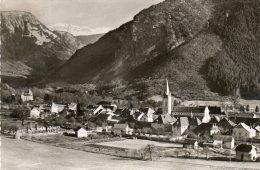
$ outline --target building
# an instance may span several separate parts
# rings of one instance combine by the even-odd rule
[[[162,113],[165,114],[171,114],[172,112],[172,105],[173,107],[172,97],[169,87],[168,80],[166,80],[166,89],[163,97],[162,108]]]
[[[75,111],[76,113],[77,109],[77,103],[75,103],[71,102],[73,103],[68,104],[68,109],[72,111]]]
[[[33,101],[34,97],[33,99],[33,94],[31,90],[29,88],[28,90],[24,90],[21,95],[21,99],[23,103],[24,102]]]
[[[178,106],[180,107],[174,107],[172,110],[172,114],[175,116],[189,116],[202,117],[200,118],[205,117],[204,123],[209,123],[207,122],[210,116],[212,118],[216,116],[220,118],[225,117],[226,115],[224,111],[222,111],[221,107],[204,106],[190,107],[182,107]]]
[[[140,108],[139,110],[142,114],[143,112],[143,115],[140,120],[142,121],[149,122],[153,122],[153,116],[155,112],[153,109],[149,108]]]
[[[112,130],[116,136],[117,135],[130,134],[132,134],[133,130],[133,129],[130,128],[128,124],[115,124],[113,128],[112,129]]]
[[[235,146],[235,141],[234,137],[226,135],[214,135],[213,138],[213,146],[218,147],[224,148],[227,149],[233,149]]]
[[[52,103],[51,108],[51,113],[59,113],[63,111],[65,109],[66,105],[60,104]]]
[[[178,120],[176,118],[170,115],[164,115],[166,114],[162,115],[159,115],[155,120],[154,118],[154,123],[163,124],[173,124]]]
[[[234,133],[232,133],[235,138],[238,139],[243,139],[252,138],[256,136],[256,130],[251,127],[250,127],[244,123],[242,123],[238,124],[235,128],[234,126],[233,132]]]
[[[225,117],[226,118],[221,119],[217,124],[220,129],[223,133],[232,131],[232,130],[236,125],[234,122]]]
[[[178,118],[176,122],[173,124],[172,129],[173,134],[177,136],[182,136],[186,130],[187,130],[189,126],[189,122],[188,117],[181,117],[179,118]]]
[[[240,161],[256,161],[257,157],[257,148],[255,146],[247,144],[242,144],[238,145],[235,149],[236,153],[236,159]]]
[[[198,141],[195,139],[190,139],[186,138],[182,143],[183,143],[183,148],[194,149],[198,149]]]
[[[258,127],[255,127],[256,133],[256,137],[259,138],[260,138],[260,126],[256,126]]]
[[[87,130],[81,127],[79,127],[75,129],[75,133],[77,138],[87,137],[88,136],[88,132],[86,131]]]
[[[33,107],[30,112],[30,117],[33,118],[37,118],[35,119],[40,118],[40,112],[41,114],[39,107]]]

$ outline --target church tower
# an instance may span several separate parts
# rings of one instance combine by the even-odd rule
[[[168,80],[166,78],[166,88],[163,98],[163,103],[162,110],[163,114],[171,114],[172,110],[172,96],[170,91],[169,88]]]

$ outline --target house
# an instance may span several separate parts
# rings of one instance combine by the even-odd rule
[[[234,133],[232,133],[235,138],[236,136],[236,139],[243,139],[252,138],[256,136],[256,130],[251,127],[250,127],[244,123],[242,123],[238,124],[235,128],[234,126],[233,132]]]
[[[170,115],[166,114],[167,115],[159,115],[154,121],[154,123],[163,124],[173,124],[178,120],[176,118]]]
[[[238,145],[235,149],[236,153],[236,159],[240,161],[256,161],[257,157],[257,148],[255,146],[247,144],[242,144]]]
[[[183,144],[183,148],[194,149],[198,149],[198,141],[195,139],[191,139],[187,138],[181,143]]]
[[[197,127],[202,123],[200,119],[196,117],[188,117],[189,123],[189,129],[192,130],[193,130]]]
[[[93,109],[93,114],[96,115],[102,113],[103,111],[107,111],[106,110],[102,105],[97,105],[99,106]]]
[[[131,134],[132,134],[133,130],[133,129],[130,128],[128,124],[115,124],[113,128],[112,129],[113,133],[116,135]]]
[[[259,138],[260,138],[260,126],[256,126],[258,127],[255,127],[256,133],[256,137]]]
[[[63,111],[65,109],[66,105],[60,104],[52,103],[51,108],[51,113],[59,113]]]
[[[224,132],[232,131],[232,130],[236,125],[237,124],[227,118],[226,116],[225,118],[221,119],[217,124],[221,131]]]
[[[141,120],[144,115],[145,114],[139,111],[136,111],[136,112],[132,114],[133,118],[138,121],[142,121]]]
[[[75,103],[71,102],[73,103],[68,104],[68,109],[72,111],[75,111],[76,113],[77,109],[77,103]]]
[[[33,94],[31,90],[29,88],[28,90],[24,90],[21,95],[21,98],[22,102],[33,101],[34,97],[33,99]]]
[[[113,102],[105,101],[99,101],[101,102],[97,103],[97,105],[101,105],[102,107],[106,109],[110,109],[112,111],[116,111],[117,107],[117,105],[112,103]]]
[[[201,123],[200,125],[193,130],[193,132],[199,136],[212,136],[212,135],[220,133],[219,127],[217,125],[208,123]]]
[[[235,147],[235,141],[234,137],[226,135],[214,135],[213,138],[213,146],[215,146],[227,149],[231,149]]]
[[[143,121],[148,122],[153,122],[153,115],[155,112],[153,109],[149,108],[140,108],[139,111],[144,114],[142,118],[139,120]]]
[[[87,137],[88,136],[88,132],[86,131],[87,130],[81,127],[79,127],[74,130],[77,137],[78,138]]]
[[[40,112],[41,114],[39,107],[33,107],[30,112],[30,117],[33,118],[37,118],[35,119],[40,118]]]
[[[172,130],[173,134],[178,136],[182,136],[186,130],[187,130],[189,126],[189,122],[188,117],[179,117],[176,122],[172,125]]]

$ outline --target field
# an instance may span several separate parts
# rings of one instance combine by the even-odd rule
[[[144,170],[142,169],[154,170],[158,169],[159,170],[191,170],[189,169],[198,170],[223,170],[228,169],[232,170],[247,169],[259,169],[260,163],[250,163],[230,162],[212,161],[189,159],[178,159],[172,158],[159,160],[154,162],[148,161],[133,160],[106,155],[96,154],[74,150],[51,146],[28,141],[22,140],[16,140],[2,137],[2,148],[1,152],[2,160],[2,170],[46,170],[101,170],[105,169],[110,170]]]
[[[167,143],[160,142],[145,140],[136,139],[138,140],[129,139],[125,139],[127,140],[116,141],[106,142],[98,143],[98,145],[114,147],[124,148],[129,149],[140,149],[146,147],[148,144],[170,149],[171,148],[181,147],[183,146],[179,144]]]

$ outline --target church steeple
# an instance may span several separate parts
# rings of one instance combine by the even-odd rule
[[[166,81],[166,87],[164,95],[163,104],[163,113],[166,114],[171,114],[172,110],[172,101],[171,96],[172,98],[171,93],[169,88],[169,84],[167,78]]]

